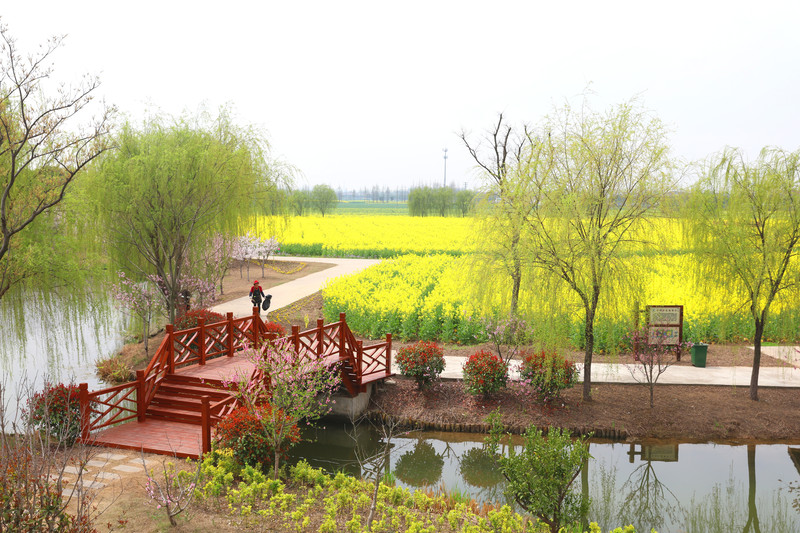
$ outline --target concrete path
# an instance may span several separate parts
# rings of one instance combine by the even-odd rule
[[[691,366],[671,366],[658,379],[657,384],[680,384],[723,385],[749,387],[752,367],[716,367],[710,366],[703,368]],[[788,367],[761,367],[759,374],[759,386],[776,387],[800,387],[800,368]],[[626,364],[592,363],[592,381],[596,383],[637,383]],[[445,356],[445,370],[440,377],[452,379],[463,379],[462,369],[467,357]],[[583,363],[578,363],[579,378],[582,382],[583,370]],[[513,367],[509,375],[513,379],[518,378],[518,372]],[[399,374],[400,372],[393,360],[392,372]],[[787,351],[794,347],[780,347]]]
[[[278,257],[272,259],[280,261],[332,263],[336,266],[272,287],[264,287],[264,293],[272,295],[271,303],[268,313],[289,305],[298,300],[316,293],[329,281],[340,276],[352,274],[380,262],[380,260],[371,259],[317,258],[295,257]],[[216,312],[224,315],[228,312],[232,312],[236,318],[252,314],[252,304],[249,297],[245,296],[210,308]]]

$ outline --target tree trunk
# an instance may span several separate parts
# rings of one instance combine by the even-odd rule
[[[585,341],[585,353],[583,375],[583,401],[588,402],[592,402],[591,393],[591,366],[593,353],[594,339],[593,327],[594,313],[594,308],[586,308],[586,316],[584,337]]]
[[[758,401],[758,383],[760,366],[761,352],[761,344],[764,328],[764,319],[756,318],[755,323],[754,352],[753,363],[750,386],[750,398],[754,401]]]
[[[511,307],[511,315],[516,316],[517,314],[519,295],[521,283],[521,274],[519,260],[516,260],[514,269],[515,271],[512,277],[513,284],[512,284]]]
[[[749,487],[748,496],[748,519],[742,533],[750,532],[752,525],[752,530],[756,533],[760,533],[760,526],[757,513],[756,498],[756,480],[755,457],[756,450],[755,445],[749,444],[747,448],[748,476]]]
[[[280,454],[276,447],[274,454],[274,460],[273,479],[277,480],[279,476],[279,466]]]

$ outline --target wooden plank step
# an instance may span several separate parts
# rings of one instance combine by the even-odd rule
[[[182,409],[157,406],[151,406],[147,409],[146,414],[147,418],[154,418],[164,420],[169,420],[179,422],[201,424],[201,415],[199,412]]]
[[[175,395],[194,396],[199,397],[205,395],[215,397],[223,398],[229,395],[227,391],[209,387],[170,383],[163,383],[159,386],[158,393],[162,393]]]
[[[151,401],[150,406],[155,406],[169,408],[182,409],[199,413],[202,407],[202,401],[198,398],[164,396],[156,394]]]

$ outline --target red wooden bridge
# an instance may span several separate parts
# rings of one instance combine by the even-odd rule
[[[82,441],[90,444],[195,458],[210,450],[213,426],[239,406],[237,400],[226,390],[223,382],[232,380],[241,375],[258,376],[251,361],[239,353],[249,346],[258,349],[278,336],[268,332],[255,307],[253,315],[236,319],[229,312],[225,321],[209,324],[199,319],[197,327],[176,331],[168,324],[165,337],[146,369],[137,371],[136,381],[92,392],[85,383],[80,385]],[[324,358],[327,364],[340,368],[342,388],[352,397],[367,391],[367,385],[390,376],[391,360],[391,334],[387,334],[384,342],[365,346],[350,332],[343,312],[338,322],[325,325],[320,318],[316,327],[302,332],[294,325],[291,335],[285,337],[299,357]]]

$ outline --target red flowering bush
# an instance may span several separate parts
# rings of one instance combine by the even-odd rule
[[[535,353],[523,352],[523,360],[520,366],[520,377],[522,381],[530,385],[541,401],[549,402],[558,397],[560,391],[572,387],[577,383],[578,373],[576,365],[557,353],[547,353],[541,351]]]
[[[273,414],[272,408],[268,403],[256,408],[254,412],[245,407],[241,407],[219,422],[216,427],[215,440],[219,447],[233,449],[234,457],[240,464],[253,466],[260,465],[263,471],[267,472],[274,459],[275,451],[267,436],[268,425],[280,426],[280,430],[285,431],[284,449],[278,450],[279,455],[285,456],[289,448],[300,440],[300,431],[297,425],[292,422],[290,417],[285,415],[279,410]]]
[[[444,370],[445,364],[442,348],[433,342],[425,341],[421,341],[411,345],[401,348],[398,352],[396,361],[403,375],[413,377],[416,381],[419,388],[421,388],[426,384],[438,378],[442,371]]]
[[[46,383],[44,390],[33,395],[28,401],[26,413],[29,424],[34,428],[44,432],[48,435],[71,446],[81,433],[80,420],[80,402],[79,389],[77,385],[52,384]]]
[[[483,395],[484,397],[498,391],[506,385],[508,378],[508,368],[504,361],[498,356],[492,352],[482,350],[470,356],[463,368],[464,384],[468,393],[475,395]]]
[[[205,318],[205,324],[210,324],[224,321],[226,317],[220,314],[207,309],[196,309],[188,311],[184,314],[176,319],[174,326],[174,330],[178,331],[193,328],[198,326],[198,318]]]
[[[287,333],[285,328],[281,324],[274,322],[266,322],[265,324],[266,332],[271,334],[273,333],[280,337],[286,336]]]

